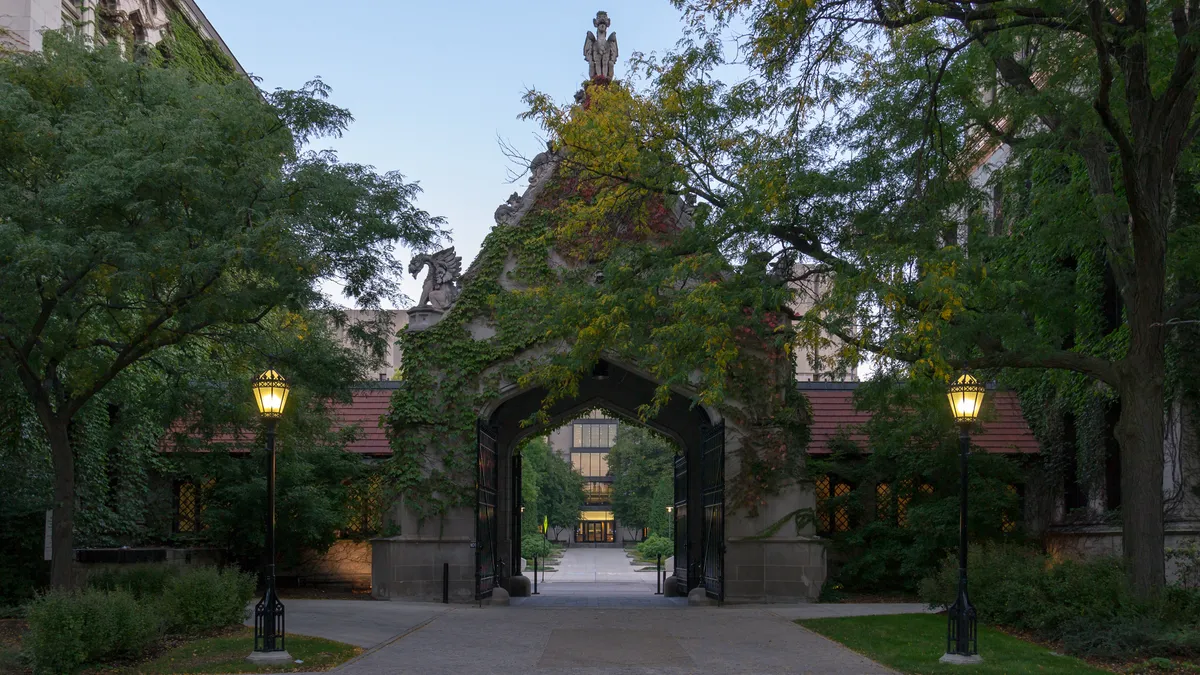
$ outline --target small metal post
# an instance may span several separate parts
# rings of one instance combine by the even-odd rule
[[[538,557],[535,555],[533,558],[534,573],[533,576],[533,590],[532,594],[535,595],[539,594],[538,589],[537,569]]]
[[[443,589],[442,587],[443,604],[448,604],[449,600],[449,563],[447,562],[443,564]]]
[[[662,570],[662,557],[660,553],[657,557],[656,570],[656,595],[663,594],[662,583],[662,578],[661,574]]]

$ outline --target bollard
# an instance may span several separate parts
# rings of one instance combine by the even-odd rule
[[[533,589],[532,594],[535,595],[539,594],[537,587],[538,582],[537,577],[537,569],[538,557],[534,555],[533,560]]]
[[[657,556],[656,569],[656,595],[663,594],[662,578],[661,574],[662,570],[662,557],[661,554]]]
[[[443,604],[448,604],[449,600],[449,562],[443,564],[443,587],[442,600]]]

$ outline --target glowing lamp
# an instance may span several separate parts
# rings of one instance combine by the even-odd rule
[[[282,414],[289,394],[289,386],[285,378],[273,369],[261,374],[252,381],[252,387],[257,405],[260,413],[264,418],[271,419],[279,418]]]
[[[947,396],[956,422],[965,425],[975,422],[981,409],[985,391],[985,387],[969,374],[963,373],[949,388]]]

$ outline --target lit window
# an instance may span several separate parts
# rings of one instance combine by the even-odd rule
[[[833,515],[833,526],[836,531],[842,532],[850,530],[850,519],[848,509],[844,503],[838,505],[835,509]],[[833,493],[834,497],[846,497],[851,491],[851,486],[845,483],[839,483],[834,486]]]
[[[892,509],[892,492],[889,483],[878,483],[876,489],[877,502],[876,505],[876,518],[880,520],[890,520]]]
[[[1010,517],[1008,513],[1002,513],[1001,530],[1004,533],[1011,533],[1015,531],[1017,523],[1014,519]],[[1015,485],[1006,485],[1006,492],[1014,497],[1018,496],[1018,491]]]
[[[829,476],[818,476],[814,482],[814,489],[816,501],[817,520],[818,532],[823,534],[831,532],[831,519],[828,505],[828,501],[831,493],[830,488],[831,482]]]

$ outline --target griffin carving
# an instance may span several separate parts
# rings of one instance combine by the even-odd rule
[[[606,36],[607,30],[611,23],[605,11],[599,11],[592,23],[596,29],[596,34],[588,31],[584,47],[584,58],[589,64],[589,75],[591,79],[601,78],[612,81],[613,77],[614,66],[618,58],[618,47],[615,33]]]
[[[419,254],[412,259],[409,266],[409,271],[415,279],[427,264],[430,269],[423,286],[423,290],[417,308],[430,307],[436,310],[445,311],[453,304],[461,291],[459,284],[462,270],[462,258],[455,254],[455,249],[453,247],[431,254]]]

